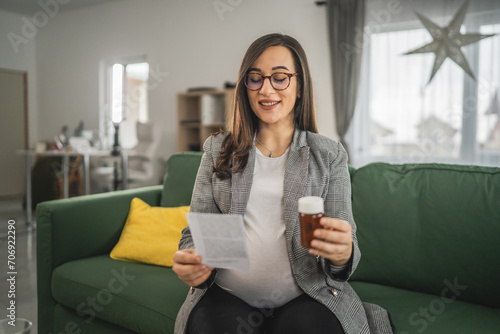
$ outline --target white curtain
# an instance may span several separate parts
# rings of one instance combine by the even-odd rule
[[[437,162],[477,164],[500,166],[500,114],[497,110],[500,76],[500,2],[489,0],[477,0],[470,3],[460,33],[499,34],[461,48],[476,79],[472,78],[450,59],[445,61],[432,80],[428,83],[435,57],[433,53],[407,55],[403,54],[433,41],[431,36],[414,12],[419,13],[442,27],[447,25],[465,1],[401,1],[396,7],[392,1],[367,0],[364,51],[357,108],[348,138],[353,146],[352,153],[353,163],[358,166],[375,161],[383,161],[400,163]]]

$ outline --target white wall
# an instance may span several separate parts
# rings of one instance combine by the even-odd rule
[[[26,38],[23,34],[23,29],[24,23],[21,15],[5,12],[0,10],[0,68],[23,71],[28,73],[28,88],[29,138],[30,146],[34,145],[38,138],[38,131],[37,117],[38,113],[37,96],[37,91],[36,87],[37,81],[36,63],[35,59],[36,55],[35,49],[35,39],[31,38],[28,30],[25,31]],[[20,44],[16,42],[12,43],[8,38],[14,34],[22,38]],[[1,124],[1,130],[9,124]]]
[[[274,32],[290,34],[300,41],[308,56],[314,80],[320,132],[331,137],[335,137],[331,91],[330,67],[327,40],[325,8],[316,6],[313,1],[265,0],[220,0],[229,10],[223,13],[217,11],[212,0],[158,0],[138,1],[124,0],[56,14],[40,31],[36,39],[36,66],[38,75],[39,117],[39,139],[52,138],[65,123],[72,131],[82,119],[87,129],[97,129],[99,118],[99,66],[101,61],[114,57],[131,56],[146,54],[152,71],[164,73],[159,82],[152,76],[149,84],[156,87],[149,92],[150,120],[164,125],[164,147],[162,155],[167,156],[176,151],[176,95],[189,87],[202,86],[214,86],[221,89],[225,80],[234,82],[243,55],[252,41],[264,34]]]

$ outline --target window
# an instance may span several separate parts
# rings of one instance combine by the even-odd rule
[[[477,148],[481,158],[485,161],[493,160],[500,152],[500,66],[499,60],[500,58],[500,39],[496,36],[484,41],[479,45],[479,76],[480,80],[478,84],[478,111],[477,134]],[[489,25],[482,25],[479,31],[483,34],[500,34],[500,23]]]
[[[149,67],[143,56],[137,59],[120,59],[106,62],[104,66],[105,78],[104,101],[101,113],[101,128],[103,147],[105,149],[109,149],[113,143],[114,129],[114,124],[119,124],[119,138],[121,147],[127,149],[132,148],[137,144],[136,127],[137,122],[147,123],[149,118],[148,107],[148,89]]]
[[[403,54],[432,41],[430,34],[415,17],[406,13],[406,22],[389,23],[378,29],[365,30],[362,69],[357,106],[348,137],[353,165],[359,166],[376,161],[403,163],[435,162],[500,166],[500,64],[500,3],[494,11],[467,12],[465,22],[461,29],[462,33],[499,34],[462,48],[476,79],[472,79],[459,66],[449,59],[445,61],[430,83],[428,83],[435,57],[433,53],[409,55]],[[443,26],[449,22],[457,8],[452,8],[452,15],[439,18],[429,17],[433,21]],[[430,10],[416,9],[425,16]],[[367,15],[374,12],[368,10]]]

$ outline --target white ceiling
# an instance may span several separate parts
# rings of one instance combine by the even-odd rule
[[[52,4],[57,3],[59,6],[58,11],[64,11],[84,7],[106,2],[115,1],[118,0],[69,0],[61,1],[61,3],[68,2],[65,4],[61,4],[56,0],[48,1],[50,0],[0,0],[0,10],[12,12],[24,15],[33,15],[38,12],[44,10],[39,3],[45,4],[52,10],[55,6]]]

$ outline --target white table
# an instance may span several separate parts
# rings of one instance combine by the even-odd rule
[[[90,157],[113,157],[109,151],[90,151],[82,152],[58,151],[51,151],[37,152],[33,150],[19,150],[17,153],[25,156],[26,193],[26,207],[27,223],[31,228],[32,218],[32,212],[31,208],[32,204],[32,178],[31,171],[33,160],[36,156],[49,157],[62,157],[63,187],[63,198],[69,198],[69,183],[70,157],[81,156],[83,157],[83,171],[84,193],[87,196],[90,192]],[[128,162],[129,154],[127,150],[122,150],[120,153],[122,165],[122,181],[123,189],[126,189],[128,176]]]

